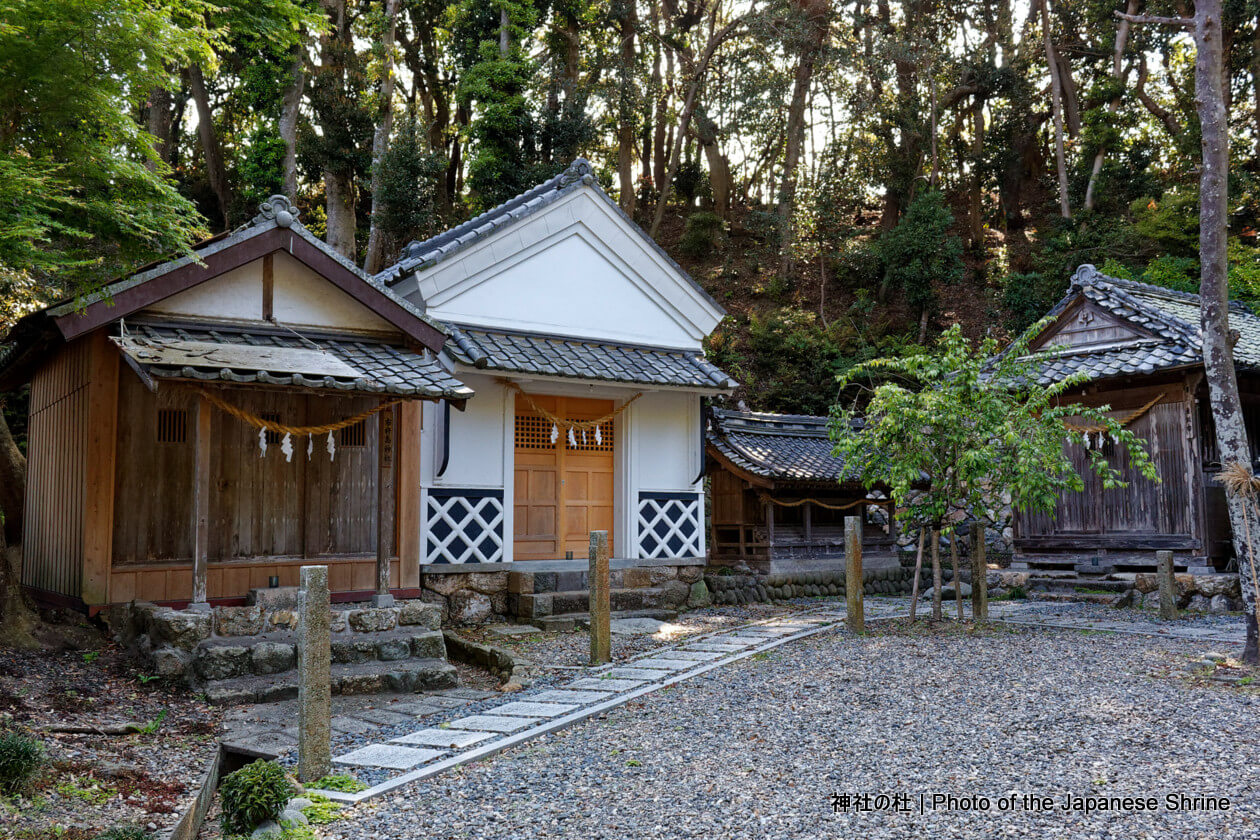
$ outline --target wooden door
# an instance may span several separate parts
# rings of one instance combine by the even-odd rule
[[[597,433],[574,431],[572,438],[518,396],[516,408],[514,490],[514,560],[563,559],[568,551],[577,559],[587,555],[590,530],[609,530],[612,551],[613,511],[613,421],[604,422]],[[606,415],[614,409],[612,401],[530,395],[538,406],[566,420],[592,420]]]

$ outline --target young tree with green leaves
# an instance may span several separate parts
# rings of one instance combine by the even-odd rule
[[[963,242],[952,230],[954,219],[939,191],[929,190],[917,196],[895,228],[884,235],[880,242],[880,251],[885,267],[884,288],[898,287],[904,290],[907,303],[920,313],[919,343],[925,341],[928,320],[937,303],[933,282],[954,283],[961,279],[964,268],[962,258]]]
[[[1073,426],[1097,427],[1128,453],[1131,465],[1143,476],[1155,481],[1155,469],[1143,441],[1107,414],[1108,406],[1088,407],[1071,402],[1069,393],[1082,382],[1078,376],[1047,383],[1041,381],[1038,364],[1028,345],[1039,329],[1030,329],[1000,354],[998,342],[990,337],[973,346],[956,324],[940,336],[936,351],[862,363],[838,378],[844,389],[878,380],[860,414],[855,406],[833,408],[831,430],[836,453],[867,486],[886,485],[899,505],[898,517],[909,526],[933,530],[934,618],[941,618],[938,532],[952,532],[961,521],[986,519],[996,493],[1009,492],[1012,506],[1019,511],[1052,511],[1061,493],[1080,491],[1085,485],[1066,448],[1080,443]],[[1123,486],[1122,477],[1099,448],[1088,448],[1088,465],[1107,488]],[[954,549],[954,574],[957,583],[957,553]]]

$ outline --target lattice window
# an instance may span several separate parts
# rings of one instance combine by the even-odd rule
[[[517,449],[529,449],[542,450],[554,448],[555,444],[552,439],[553,424],[541,415],[531,414],[516,414],[515,431],[515,445]]]
[[[591,429],[584,430],[573,429],[572,444],[566,436],[566,448],[570,451],[599,452],[612,452],[614,439],[613,432],[614,421],[610,419],[600,425],[598,436],[595,430]],[[568,418],[570,422],[581,422],[573,418]]]
[[[342,447],[362,447],[366,445],[367,439],[367,435],[366,420],[362,420],[356,423],[338,430],[338,444]]]
[[[430,564],[470,564],[503,562],[503,503],[501,493],[497,491],[451,489],[429,491],[425,508],[424,532],[426,544],[424,562]]]
[[[188,425],[188,412],[183,409],[159,409],[157,417],[157,442],[171,444],[185,443],[187,439]]]
[[[265,433],[265,440],[268,445],[276,445],[280,444],[283,437],[283,433],[267,430]],[[259,415],[263,420],[274,423],[280,423],[280,416],[278,412],[261,412]]]
[[[639,497],[638,524],[639,558],[644,559],[694,557],[701,554],[700,542],[702,526],[699,495],[685,493],[641,493]]]

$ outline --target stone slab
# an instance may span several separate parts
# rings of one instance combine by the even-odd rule
[[[391,711],[413,716],[421,716],[438,713],[445,710],[444,708],[432,703],[422,702],[402,702],[389,705],[389,711]]]
[[[391,740],[391,743],[424,746],[452,750],[461,749],[493,737],[493,733],[450,729],[430,728],[411,733]]]
[[[378,727],[370,723],[351,717],[339,716],[331,719],[330,723],[330,727],[333,731],[344,734],[352,734],[357,735],[369,733],[377,729]]]
[[[612,696],[613,692],[609,692],[590,690],[574,690],[559,689],[545,691],[532,696],[529,700],[546,703],[566,703],[583,704],[600,702]]]
[[[694,662],[703,662],[710,661],[724,657],[724,652],[720,652],[696,650],[671,650],[668,655],[670,659],[685,660],[690,660]]]
[[[744,644],[725,643],[709,642],[690,644],[687,649],[692,650],[723,653],[731,653],[745,650],[750,645]]]
[[[609,673],[615,679],[631,679],[649,681],[664,679],[672,675],[672,671],[660,669],[652,669],[628,667],[613,668]]]
[[[652,635],[664,631],[668,632],[681,629],[681,626],[652,618],[641,617],[637,618],[623,618],[615,619],[610,622],[611,632],[616,635]]]
[[[593,690],[618,692],[631,690],[646,684],[647,680],[641,679],[617,678],[584,678],[568,684],[562,688],[568,689]]]
[[[466,705],[471,701],[466,698],[460,698],[435,695],[426,695],[423,702],[429,705],[436,706],[437,708],[446,710],[458,708]]]
[[[474,715],[451,722],[450,727],[455,729],[502,733],[513,732],[539,722],[541,718],[536,718],[490,715]]]
[[[443,750],[423,749],[385,744],[373,744],[334,758],[333,763],[355,766],[374,767],[401,770],[408,770],[442,755]]]
[[[487,628],[488,632],[500,636],[510,637],[534,634],[540,632],[538,627],[530,625],[514,625],[504,624],[502,625],[494,625]]]
[[[676,659],[661,657],[651,657],[632,662],[633,667],[639,668],[660,669],[670,671],[675,671],[688,669],[697,666],[694,661],[683,659]]]
[[[413,720],[411,716],[381,709],[366,709],[355,713],[351,716],[381,726],[394,726],[409,723]]]
[[[497,696],[497,692],[491,692],[462,688],[454,688],[445,690],[437,693],[436,696],[445,697],[467,701],[475,701],[487,699]]]
[[[517,701],[509,703],[487,710],[490,714],[530,717],[555,718],[579,708],[581,704],[563,704],[540,702]]]

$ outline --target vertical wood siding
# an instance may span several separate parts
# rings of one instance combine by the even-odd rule
[[[23,580],[28,586],[73,597],[80,596],[82,575],[88,395],[90,342],[83,338],[62,349],[32,380],[30,398],[28,468],[23,546],[24,550]]]

